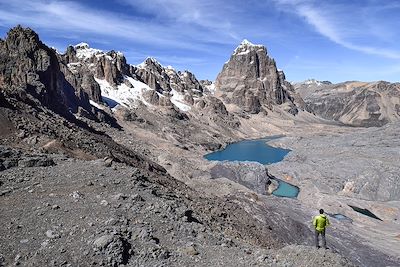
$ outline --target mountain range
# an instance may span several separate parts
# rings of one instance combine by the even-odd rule
[[[396,155],[380,138],[393,137],[400,117],[400,87],[398,83],[377,82],[373,83],[347,82],[336,84],[313,80],[290,84],[265,47],[245,40],[239,44],[222,68],[215,81],[199,80],[189,71],[179,71],[170,66],[163,66],[154,58],[148,58],[138,65],[130,65],[122,52],[112,51],[105,52],[83,43],[67,47],[65,53],[60,53],[44,44],[33,30],[17,26],[9,31],[6,38],[0,42],[0,212],[4,215],[0,222],[0,265],[22,264],[34,266],[59,265],[156,266],[163,264],[174,266],[214,266],[218,265],[235,266],[262,265],[293,266],[314,261],[314,265],[344,266],[385,264],[394,265],[398,263],[392,251],[385,251],[381,242],[372,245],[358,241],[362,238],[383,237],[379,233],[363,236],[363,230],[352,224],[345,226],[355,230],[346,236],[336,230],[346,229],[336,221],[338,228],[331,231],[332,251],[318,251],[307,245],[314,241],[308,221],[315,203],[306,196],[323,197],[332,205],[348,212],[341,204],[351,199],[353,205],[373,205],[385,221],[394,220],[398,198],[396,176],[392,173],[396,162],[386,160]],[[202,156],[239,140],[264,137],[268,135],[288,135],[281,144],[295,147],[302,143],[284,162],[290,169],[246,163],[233,166],[227,173],[245,175],[248,181],[268,182],[271,178],[270,169],[301,187],[302,192],[298,200],[284,199],[255,193],[248,187],[233,183],[228,178],[212,179],[210,171],[216,163],[206,161]],[[386,183],[384,175],[371,175],[377,170],[367,168],[364,176],[331,175],[336,165],[329,170],[314,165],[328,156],[319,148],[337,145],[339,154],[347,155],[347,143],[354,128],[360,131],[352,145],[369,150],[369,145],[360,140],[379,139],[379,154],[386,162],[377,164],[389,172],[392,183]],[[311,158],[304,149],[308,147],[322,154],[319,158]],[[323,139],[327,131],[332,134],[332,141]],[[354,172],[364,167],[355,160]],[[363,187],[360,181],[376,185]],[[374,202],[381,199],[388,200],[385,204]]]

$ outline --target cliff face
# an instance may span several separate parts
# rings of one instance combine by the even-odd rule
[[[60,113],[65,113],[69,107],[75,107],[79,99],[64,91],[65,86],[67,82],[63,77],[59,67],[57,57],[55,52],[43,44],[36,33],[29,29],[24,29],[19,26],[9,31],[6,39],[0,42],[0,86],[6,95],[18,95],[24,92],[28,93],[38,100],[44,105]]]
[[[95,120],[99,120],[114,124],[115,120],[100,110],[96,109],[90,105],[89,99],[100,101],[101,97],[100,88],[89,71],[76,71],[70,69],[63,61],[62,57],[54,50],[48,47],[40,41],[38,35],[30,29],[18,26],[10,30],[5,40],[0,41],[0,88],[5,99],[14,99],[17,103],[22,102],[34,108],[39,109],[46,107],[66,118],[70,119],[74,119],[72,114],[89,118]]]
[[[245,40],[235,49],[229,61],[224,65],[215,82],[215,86],[225,103],[232,103],[240,107],[245,111],[251,113],[258,113],[267,109],[272,109],[272,105],[280,105],[287,102],[290,106],[289,111],[293,114],[297,114],[298,110],[294,102],[294,93],[290,83],[286,82],[283,72],[278,70],[274,59],[269,56],[265,47],[261,45],[255,45]]]

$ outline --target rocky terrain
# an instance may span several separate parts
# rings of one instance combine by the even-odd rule
[[[377,82],[358,82],[354,81],[335,84],[328,82],[321,82],[312,80],[301,83],[295,83],[294,87],[308,105],[310,111],[323,118],[340,122],[346,125],[367,127],[384,125],[390,122],[398,121],[400,117],[400,84],[381,81]]]
[[[399,264],[398,245],[398,216],[397,158],[396,124],[389,124],[380,130],[351,135],[354,128],[340,126],[329,117],[325,119],[315,116],[279,70],[264,46],[254,45],[247,41],[240,44],[219,74],[216,82],[198,81],[192,73],[162,66],[155,58],[149,58],[137,66],[128,64],[123,54],[115,51],[103,52],[84,43],[68,47],[65,53],[60,54],[43,44],[35,32],[18,26],[10,31],[5,39],[0,41],[0,210],[0,265],[45,266],[346,266],[395,266]],[[222,163],[208,162],[201,156],[237,140],[261,137],[283,133],[286,137],[272,142],[293,150],[283,162],[268,166],[250,163]],[[352,224],[334,219],[332,229],[328,234],[329,251],[313,249],[313,235],[310,220],[322,203],[306,197],[311,194],[319,199],[326,195],[329,213],[340,212],[352,218]],[[271,195],[271,175],[288,180],[299,186],[301,191],[298,199],[279,198]],[[384,220],[382,230],[377,230],[377,224],[351,212],[347,204],[368,208]],[[378,144],[376,159],[367,163],[369,167],[360,175],[364,163],[361,156],[374,153],[370,145],[374,141]],[[339,170],[341,155],[348,153],[354,166],[345,165],[347,171]],[[361,150],[350,151],[349,145]],[[337,153],[334,158],[326,154]]]

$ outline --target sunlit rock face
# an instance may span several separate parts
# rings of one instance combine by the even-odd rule
[[[235,104],[247,112],[255,114],[267,110],[271,110],[273,105],[289,104],[289,111],[293,114],[297,114],[298,110],[296,106],[294,94],[292,86],[285,79],[283,72],[277,69],[276,64],[274,59],[268,55],[266,48],[262,45],[254,45],[245,39],[234,51],[229,60],[224,65],[216,80],[215,85],[217,92],[227,104]]]

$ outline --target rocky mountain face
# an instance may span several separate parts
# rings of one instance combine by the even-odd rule
[[[10,30],[6,39],[0,41],[0,86],[3,90],[3,94],[17,96],[23,99],[26,92],[31,95],[43,105],[63,114],[67,112],[69,108],[76,108],[80,104],[84,104],[87,99],[85,95],[75,95],[75,91],[69,90],[68,83],[65,79],[60,69],[55,51],[54,51],[43,44],[36,33],[29,29],[24,29],[19,27]]]
[[[347,82],[336,84],[332,84],[329,82],[322,82],[310,80],[303,83],[294,84],[295,89],[303,98],[312,112],[319,116],[329,120],[334,120],[348,125],[369,127],[374,126],[381,126],[400,119],[400,83],[390,83],[381,81],[377,82]]]
[[[73,119],[73,112],[79,116],[84,116],[94,120],[100,120],[112,123],[114,120],[100,110],[93,108],[89,102],[90,98],[99,100],[101,98],[99,88],[97,84],[93,82],[93,77],[84,73],[73,73],[59,60],[59,56],[54,49],[49,48],[40,41],[38,35],[30,29],[25,29],[19,26],[9,31],[6,39],[0,41],[0,87],[5,97],[11,97],[39,108],[42,106],[46,107],[69,119]]]
[[[94,102],[102,103],[101,97],[98,96],[100,92],[110,106],[114,106],[117,104],[130,108],[138,107],[140,101],[146,105],[163,106],[170,107],[174,106],[179,110],[187,112],[194,103],[195,98],[201,97],[203,93],[203,87],[193,74],[187,71],[181,72],[176,70],[171,67],[164,67],[155,58],[148,58],[142,63],[137,66],[128,64],[124,55],[120,52],[111,51],[107,52],[92,48],[87,43],[82,43],[77,45],[68,47],[66,53],[60,56],[63,62],[73,74],[82,80],[85,76],[86,81],[85,86],[86,91]]]
[[[284,73],[276,68],[275,60],[268,55],[265,47],[261,45],[255,45],[245,40],[235,49],[229,61],[225,63],[215,82],[215,87],[226,104],[234,104],[241,108],[246,112],[255,114],[264,111],[271,110],[274,105],[281,105],[285,103],[288,105],[288,111],[293,114],[297,114],[299,108],[304,108],[303,103],[296,103],[295,98],[299,99],[295,94],[291,85],[285,79]]]

